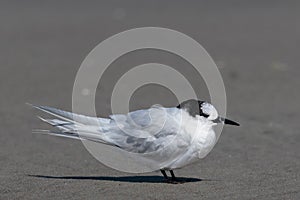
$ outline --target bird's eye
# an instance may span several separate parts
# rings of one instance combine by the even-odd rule
[[[206,107],[202,107],[208,104],[204,101],[202,102],[200,102],[199,105],[200,116],[207,118],[210,116],[207,114],[205,113],[207,113],[207,109],[204,108]]]
[[[203,116],[209,119],[209,120],[213,120],[217,118],[218,117],[218,113],[214,107],[214,106],[209,103],[205,102],[201,104],[201,110],[203,114]]]
[[[206,118],[210,117],[209,116],[208,114],[203,113],[201,114],[200,115]]]
[[[200,108],[200,116],[202,116],[206,118],[208,118],[210,115],[206,113],[211,113],[209,112],[210,110],[210,104],[206,102],[202,102],[199,104]]]

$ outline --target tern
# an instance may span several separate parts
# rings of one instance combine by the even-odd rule
[[[148,109],[137,110],[124,114],[111,115],[107,118],[90,117],[69,112],[46,106],[42,106],[30,105],[55,117],[52,119],[39,118],[43,121],[57,128],[57,131],[47,131],[46,133],[51,135],[83,140],[87,140],[112,146],[119,148],[129,153],[135,153],[142,158],[148,153],[155,152],[152,157],[145,157],[150,160],[157,170],[160,170],[166,181],[170,183],[179,183],[175,176],[173,170],[181,168],[207,156],[212,149],[216,142],[217,137],[213,127],[219,123],[239,126],[238,123],[220,116],[213,105],[205,101],[191,99],[185,101],[174,107],[170,107],[154,106]],[[171,177],[168,177],[166,171],[170,172]]]

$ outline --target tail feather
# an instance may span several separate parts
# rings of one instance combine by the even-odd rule
[[[37,117],[42,121],[51,125],[54,127],[55,127],[64,132],[75,132],[76,130],[76,124],[74,122],[61,120],[59,119],[46,119],[39,116]]]
[[[98,126],[104,124],[109,124],[111,120],[112,119],[101,118],[85,116],[84,115],[76,114],[58,109],[46,106],[39,106],[28,104],[35,108],[65,121],[73,122],[74,123],[84,125],[93,125]]]
[[[105,119],[85,116],[83,115],[73,114],[73,113],[46,106],[40,106],[30,105],[37,109],[47,113],[57,118],[55,119],[46,119],[42,117],[38,116],[39,119],[44,122],[49,124],[57,129],[56,131],[48,130],[35,130],[35,133],[39,133],[51,135],[55,136],[64,137],[75,139],[87,140],[114,146],[117,145],[110,143],[100,131],[99,125],[106,124],[110,123],[110,119]]]
[[[68,138],[80,140],[85,140],[84,138],[80,138],[79,135],[78,135],[71,133],[65,133],[58,131],[49,130],[45,130],[35,129],[37,130],[33,130],[33,133],[45,134],[54,136]]]

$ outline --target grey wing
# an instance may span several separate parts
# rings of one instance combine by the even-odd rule
[[[55,127],[59,130],[58,132],[50,131],[43,131],[41,132],[57,136],[88,140],[109,145],[118,147],[124,150],[132,152],[150,152],[162,147],[169,141],[175,137],[178,131],[178,115],[179,109],[175,108],[162,108],[156,107],[145,110],[140,110],[132,112],[126,115],[113,115],[109,117],[112,119],[90,117],[76,114],[45,106],[31,106],[52,115],[58,119],[47,119],[39,118],[43,121]]]
[[[146,110],[140,110],[132,112],[126,115],[114,115],[109,117],[113,120],[111,124],[113,126],[109,128],[106,136],[116,143],[113,143],[126,151],[142,153],[154,151],[165,146],[175,137],[179,130],[179,122],[178,117],[179,109],[173,108],[154,107]]]

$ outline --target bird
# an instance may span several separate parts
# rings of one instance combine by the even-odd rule
[[[207,156],[216,143],[217,137],[213,127],[220,123],[237,126],[241,124],[218,115],[216,108],[209,102],[196,99],[189,99],[173,107],[165,107],[158,105],[153,106],[147,109],[136,110],[125,114],[113,114],[106,118],[93,117],[77,114],[46,106],[29,105],[53,116],[54,118],[48,119],[38,116],[39,119],[55,127],[57,131],[43,130],[44,133],[57,136],[90,141],[112,146],[123,150],[129,153],[135,153],[141,157],[150,152],[157,152],[154,156],[146,159],[151,159],[158,171],[162,173],[165,181],[169,183],[180,183],[176,177],[173,170],[182,168],[199,160]],[[171,176],[166,175],[168,170]]]

